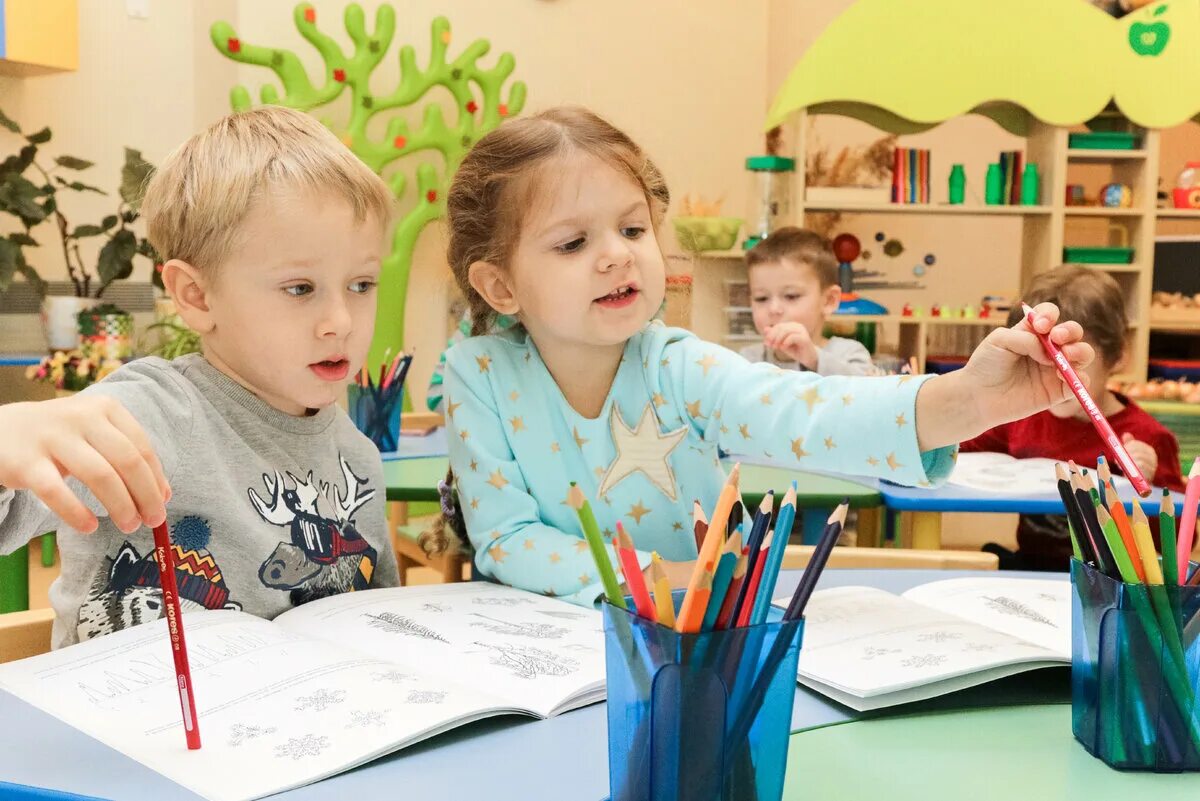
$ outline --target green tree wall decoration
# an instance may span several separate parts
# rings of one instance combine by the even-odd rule
[[[368,364],[381,364],[386,350],[396,353],[403,347],[405,308],[414,247],[423,228],[444,214],[446,190],[459,163],[474,142],[522,109],[526,98],[525,82],[513,81],[505,99],[502,90],[516,63],[511,53],[503,53],[491,69],[483,69],[478,63],[492,47],[487,39],[477,39],[451,61],[447,58],[452,36],[449,20],[440,16],[433,21],[430,56],[426,68],[419,67],[412,45],[399,48],[400,84],[388,94],[372,95],[369,77],[386,56],[395,34],[395,9],[383,4],[376,10],[374,32],[368,32],[362,7],[351,3],[344,12],[344,26],[354,48],[348,56],[338,42],[318,28],[316,9],[309,3],[299,3],[292,14],[299,33],[318,51],[324,63],[323,73],[314,84],[300,59],[291,51],[243,42],[227,22],[214,22],[209,33],[217,50],[234,61],[270,68],[282,84],[283,94],[273,83],[261,86],[260,102],[310,111],[329,105],[346,92],[350,93],[349,121],[343,126],[322,118],[362,160],[380,175],[392,161],[423,151],[438,151],[442,157],[442,170],[426,162],[416,167],[413,206],[396,222],[392,234],[392,249],[383,263],[376,330]],[[396,171],[387,180],[398,201],[404,201],[411,182],[406,174]],[[253,105],[249,91],[242,85],[230,90],[233,110],[246,110]],[[457,119],[447,123],[440,100],[428,96],[437,86],[447,90]],[[425,102],[420,128],[412,131],[406,118],[395,111]],[[390,113],[382,139],[372,138],[367,131],[374,116]]]

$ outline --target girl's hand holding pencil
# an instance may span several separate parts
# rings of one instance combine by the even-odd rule
[[[0,439],[0,486],[29,490],[66,524],[83,533],[94,532],[98,525],[96,516],[68,487],[64,479],[74,476],[92,493],[117,528],[128,535],[144,524],[152,527],[165,521],[165,501],[171,494],[161,464],[143,428],[120,402],[102,395],[81,395],[33,403],[16,403],[0,406],[0,431],[11,432]]]
[[[1078,368],[1087,366],[1094,357],[1093,347],[1082,341],[1084,332],[1076,322],[1055,324],[1060,313],[1054,304],[1044,303],[1034,309],[1032,326],[1026,318],[1013,327],[995,329],[972,354],[963,369],[927,381],[917,396],[917,433],[919,446],[923,452],[957,443],[998,425],[1027,417],[1071,397],[1072,391],[1045,350],[1037,334],[1047,335],[1052,343],[1058,346],[1072,366]]]

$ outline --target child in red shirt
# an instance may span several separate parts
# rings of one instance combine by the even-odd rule
[[[1063,266],[1036,276],[1021,298],[1030,305],[1049,301],[1058,305],[1063,319],[1079,322],[1085,331],[1085,340],[1096,349],[1096,358],[1085,370],[1091,393],[1139,468],[1154,485],[1182,491],[1184,485],[1180,467],[1178,442],[1173,434],[1124,395],[1105,389],[1110,376],[1124,368],[1127,360],[1128,328],[1123,291],[1108,273],[1076,266]],[[1072,398],[1028,418],[997,427],[961,445],[961,451],[1002,452],[1017,458],[1039,457],[1075,461],[1082,466],[1093,466],[1098,455],[1105,454],[1113,473],[1119,473],[1118,463],[1102,442],[1081,406]],[[1045,570],[1067,570],[1072,549],[1064,515],[1022,515],[1017,530],[1018,551],[1014,554],[990,542],[983,550],[999,553],[1002,568]],[[1010,314],[1010,326],[1022,315],[1019,305]]]

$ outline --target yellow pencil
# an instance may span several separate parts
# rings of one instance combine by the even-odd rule
[[[1144,567],[1147,584],[1160,585],[1164,583],[1163,573],[1153,543],[1152,536],[1147,518],[1136,498],[1133,501],[1133,518],[1132,527],[1138,553]]]
[[[715,563],[720,549],[724,543],[724,533],[731,510],[738,497],[738,479],[740,475],[740,464],[735,464],[721,492],[710,522],[680,609],[676,626],[677,631],[683,632],[682,624],[692,618],[692,608],[696,601],[696,596],[705,570],[704,565]]]
[[[661,626],[675,627],[676,620],[671,587],[665,571],[661,564],[662,560],[657,552],[652,552],[651,575],[651,580],[658,621]]]

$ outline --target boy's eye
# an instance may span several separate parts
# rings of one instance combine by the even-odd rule
[[[363,279],[350,284],[351,291],[361,294],[365,294],[371,291],[377,285],[376,281],[369,279]]]
[[[563,244],[556,246],[556,250],[561,253],[572,253],[583,247],[585,240],[583,237],[579,237]]]
[[[624,236],[631,239],[636,239],[642,236],[645,232],[645,228],[638,226],[623,227],[621,231]]]
[[[314,291],[312,285],[308,284],[298,284],[290,286],[284,288],[284,292],[294,297],[302,297],[312,293]]]
[[[767,302],[768,298],[764,297],[752,297],[752,303],[759,304]]]
[[[789,301],[794,301],[803,296],[795,293],[785,294],[785,299]]]

